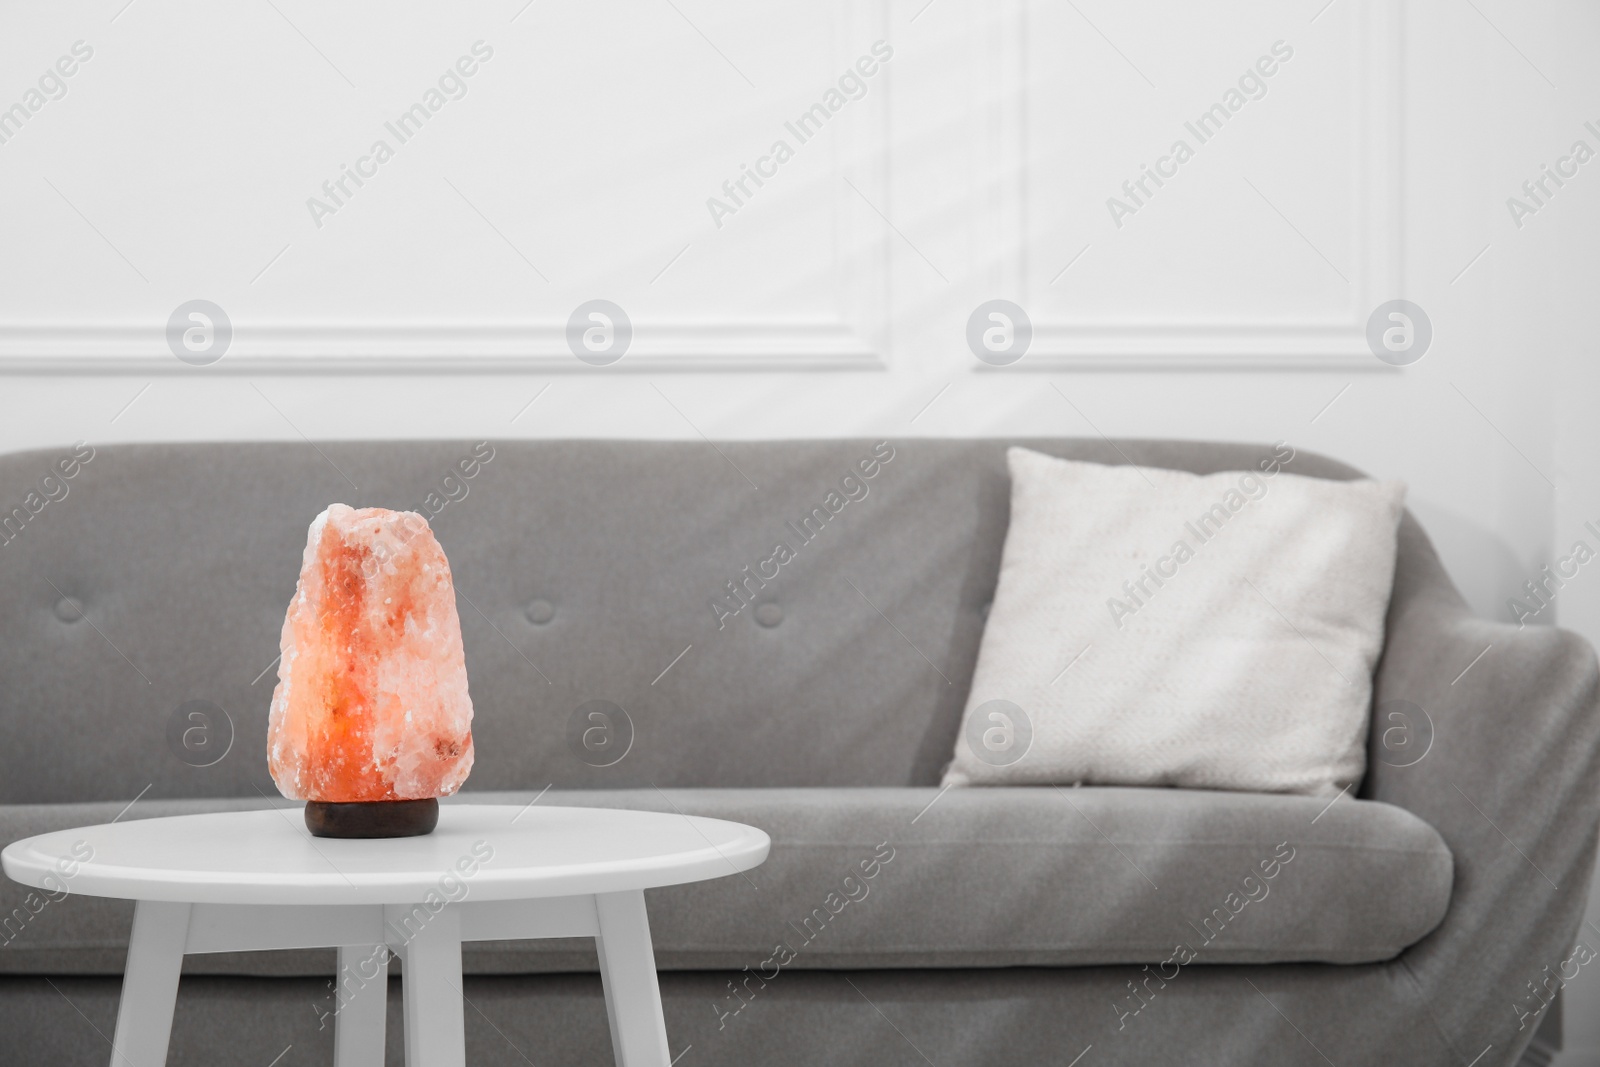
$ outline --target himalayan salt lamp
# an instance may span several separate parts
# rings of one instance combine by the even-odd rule
[[[456,793],[473,765],[472,710],[449,563],[425,519],[416,513],[374,508],[355,509],[336,502],[311,523],[297,587],[282,628],[279,678],[268,716],[269,771],[283,796],[307,802],[305,819],[313,835],[333,837],[391,837],[427,834],[438,823],[438,797]]]

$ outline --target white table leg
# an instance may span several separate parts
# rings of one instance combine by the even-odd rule
[[[460,913],[455,906],[448,906],[433,916],[403,945],[403,985],[405,1020],[405,1061],[408,1067],[465,1067],[463,997],[461,962]]]
[[[113,1044],[112,1067],[165,1067],[182,963],[187,940],[191,905],[186,903],[139,901],[136,907]]]
[[[646,907],[642,890],[607,894],[597,894],[594,898],[600,931],[596,941],[617,1067],[671,1067]]]
[[[335,1017],[335,1067],[383,1067],[384,1061],[388,974],[387,947],[382,945],[363,944],[339,947],[336,998],[338,1011]]]

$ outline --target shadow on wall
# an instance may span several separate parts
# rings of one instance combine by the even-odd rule
[[[1475,521],[1413,497],[1405,503],[1427,531],[1453,580],[1476,616],[1500,622],[1516,622],[1507,602],[1513,598],[1526,599],[1523,583],[1535,577],[1546,562],[1541,551],[1539,558],[1520,560],[1506,542]],[[1554,625],[1554,612],[1543,611],[1528,624]]]

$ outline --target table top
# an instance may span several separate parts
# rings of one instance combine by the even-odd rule
[[[630,810],[559,807],[446,804],[433,834],[417,837],[375,840],[321,839],[309,834],[299,807],[136,820],[49,833],[12,843],[0,855],[4,874],[23,884],[89,895],[143,900],[244,904],[367,904],[420,902],[431,892],[450,900],[500,900],[568,896],[634,890],[711,879],[755,868],[766,859],[771,841],[764,831],[739,823],[711,818]]]

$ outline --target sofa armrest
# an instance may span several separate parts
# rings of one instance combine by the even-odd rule
[[[1362,795],[1406,808],[1435,826],[1454,854],[1455,878],[1450,908],[1439,928],[1402,954],[1398,962],[1415,982],[1434,1022],[1467,1063],[1494,1044],[1493,1063],[1506,1050],[1522,1048],[1539,1025],[1563,973],[1573,977],[1573,956],[1593,867],[1600,810],[1600,673],[1593,647],[1572,633],[1549,627],[1519,627],[1474,618],[1446,575],[1420,527],[1409,514],[1402,522],[1400,566],[1388,618],[1385,651],[1376,676],[1369,768]],[[1410,701],[1426,713],[1419,723],[1388,718],[1396,700]],[[1411,729],[1410,750],[1398,756],[1399,735],[1384,733],[1394,728]],[[1600,950],[1600,936],[1589,936],[1586,943]]]

